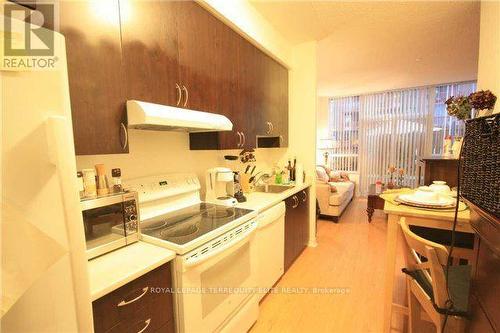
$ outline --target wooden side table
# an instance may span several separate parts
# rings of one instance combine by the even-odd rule
[[[366,210],[368,217],[368,222],[370,223],[375,209],[383,210],[385,201],[376,192],[376,185],[372,183],[369,187],[367,204],[367,208]],[[386,189],[384,188],[383,187],[382,192]]]

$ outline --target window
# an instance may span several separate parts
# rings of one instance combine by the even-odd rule
[[[330,100],[329,121],[329,137],[320,141],[320,149],[324,150],[324,154],[327,154],[328,165],[334,170],[354,172],[358,172],[358,150],[359,144],[358,140],[359,106],[359,96],[351,97],[333,98]]]
[[[399,169],[404,169],[405,174],[401,185],[408,186],[414,186],[418,183],[416,177],[416,159],[424,153],[427,131],[426,131],[429,112],[429,92],[427,88],[415,88],[361,96],[362,105],[360,119],[361,144],[360,189],[361,194],[367,194],[369,186],[379,180],[386,182],[390,181],[390,176],[387,171],[388,167],[392,165]]]
[[[476,90],[476,82],[467,82],[463,83],[459,83],[436,86],[435,89],[434,117],[433,124],[433,130],[432,153],[433,154],[439,155],[443,153],[443,142],[446,136],[450,136],[454,137],[456,136],[464,136],[465,127],[464,122],[459,120],[456,118],[447,114],[445,102],[449,97],[462,95],[467,96]]]
[[[422,156],[433,154],[442,154],[443,139],[447,136],[462,136],[464,132],[464,122],[447,115],[445,102],[450,96],[468,95],[476,90],[476,82],[465,82],[426,87],[389,91],[359,96],[330,98],[329,113],[329,138],[320,140],[319,147],[328,157],[328,164],[333,170],[359,172],[360,176],[359,192],[363,195],[367,194],[369,186],[379,180],[387,183],[390,179],[387,169],[392,165],[398,169],[402,168],[405,172],[401,186],[417,187],[420,181],[417,177],[417,159]]]

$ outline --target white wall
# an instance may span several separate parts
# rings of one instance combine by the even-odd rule
[[[480,33],[478,72],[478,90],[491,90],[498,98],[494,112],[496,113],[500,112],[500,2],[496,1],[481,1],[481,8]]]
[[[218,166],[225,166],[235,170],[243,170],[243,165],[239,162],[226,161],[223,155],[238,155],[241,150],[209,151],[189,151],[189,137],[188,133],[176,132],[133,130],[129,130],[130,154],[92,155],[76,156],[78,170],[85,168],[93,168],[96,163],[105,163],[109,178],[111,168],[121,168],[123,180],[152,175],[180,172],[191,172],[196,173],[202,184],[202,191],[204,194],[204,187],[205,171],[210,168]],[[268,169],[277,161],[281,160],[286,154],[286,148],[274,148],[272,149],[257,149],[256,154],[259,168]]]
[[[315,179],[316,123],[316,115],[317,91],[316,87],[317,79],[316,53],[317,49],[317,42],[307,42],[296,46],[292,50],[292,68],[289,73],[289,93],[290,97],[289,120],[289,154],[292,153],[297,156],[299,162],[304,165],[304,169],[307,175]],[[316,245],[316,198],[315,185],[313,181],[313,185],[310,190],[309,202],[310,210],[310,237],[309,244],[312,246]]]

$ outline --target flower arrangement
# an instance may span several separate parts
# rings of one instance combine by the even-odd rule
[[[457,118],[463,120],[471,118],[472,107],[469,101],[469,97],[461,96],[456,97],[452,96],[445,102],[448,114]]]
[[[496,102],[497,98],[490,90],[486,90],[486,91],[481,90],[481,91],[476,92],[469,95],[469,99],[470,103],[474,109],[479,110],[493,110],[494,107]]]
[[[489,90],[484,91],[482,90],[477,92],[473,93],[468,96],[452,96],[445,102],[447,111],[449,115],[454,116],[459,119],[463,120],[471,118],[472,111],[473,107],[476,110],[493,110],[497,97]]]
[[[390,180],[387,185],[388,188],[391,189],[395,187],[394,182],[394,174],[396,171],[397,170],[395,166],[394,165],[390,165],[387,170],[390,175]]]
[[[398,183],[399,187],[402,187],[403,185],[403,180],[405,173],[405,169],[401,168],[398,171]]]

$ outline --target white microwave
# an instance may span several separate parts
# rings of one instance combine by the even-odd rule
[[[139,230],[138,199],[137,192],[131,191],[107,196],[90,199],[81,199],[81,207],[85,234],[87,253],[87,258],[91,259],[101,255],[132,243],[138,241],[139,237]]]

